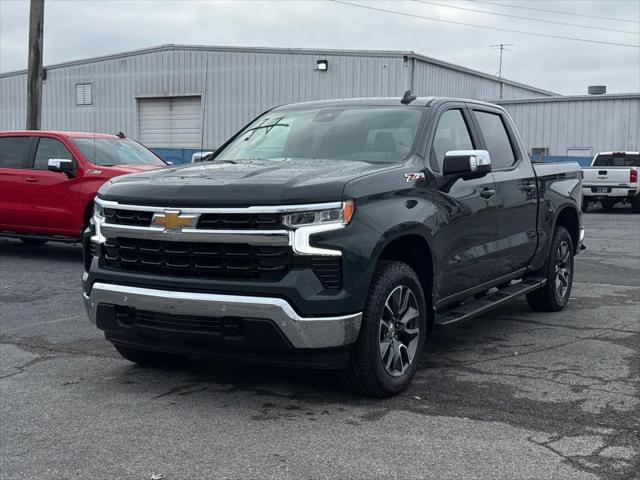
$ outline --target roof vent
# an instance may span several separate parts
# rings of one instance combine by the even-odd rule
[[[606,94],[606,85],[594,85],[588,87],[588,94],[591,95],[597,95]]]

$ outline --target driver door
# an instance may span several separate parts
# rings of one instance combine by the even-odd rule
[[[479,178],[471,178],[447,177],[442,174],[445,153],[449,151],[478,149],[479,141],[470,115],[464,104],[446,104],[439,113],[435,130],[430,149],[429,162],[431,168],[437,175],[437,186],[434,199],[439,208],[437,242],[439,253],[439,258],[436,270],[435,299],[444,303],[466,296],[465,292],[490,280],[495,260],[495,250],[497,219],[497,212],[495,192],[495,181],[491,173]]]
[[[80,232],[82,220],[82,212],[78,213],[80,207],[76,204],[79,197],[77,178],[70,178],[64,173],[57,173],[48,170],[48,159],[70,159],[74,161],[74,165],[77,173],[77,162],[70,151],[60,140],[49,137],[36,138],[37,144],[33,158],[23,176],[24,206],[26,223],[39,233],[77,236]]]

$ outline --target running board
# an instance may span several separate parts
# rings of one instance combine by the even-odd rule
[[[546,283],[546,279],[542,278],[529,278],[520,282],[502,289],[494,293],[461,305],[443,313],[436,313],[435,322],[435,326],[445,326],[470,319],[495,308],[513,299],[542,287]]]

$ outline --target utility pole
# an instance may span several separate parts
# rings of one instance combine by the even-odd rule
[[[44,0],[30,0],[28,60],[27,89],[27,113],[26,128],[29,130],[39,130],[41,119],[42,88],[43,74],[43,32]]]
[[[497,74],[499,79],[500,91],[500,99],[504,98],[503,97],[503,90],[502,73],[503,55],[503,51],[511,51],[504,47],[510,46],[514,46],[514,44],[506,44],[502,43],[497,45],[491,45],[491,48],[495,49],[499,49],[500,52],[499,57],[499,69]]]

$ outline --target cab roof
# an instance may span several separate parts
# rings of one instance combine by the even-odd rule
[[[281,105],[273,110],[281,110],[305,108],[340,107],[355,106],[400,106],[423,107],[429,107],[439,103],[447,102],[448,101],[470,103],[480,105],[490,106],[502,109],[504,109],[498,105],[471,99],[442,97],[429,96],[427,97],[418,97],[406,105],[401,102],[402,97],[374,97],[352,98],[312,101]]]
[[[14,130],[12,131],[0,131],[0,135],[4,136],[13,135],[17,135],[42,136],[53,135],[71,138],[109,138],[118,139],[118,135],[99,133],[81,132],[46,130]]]

